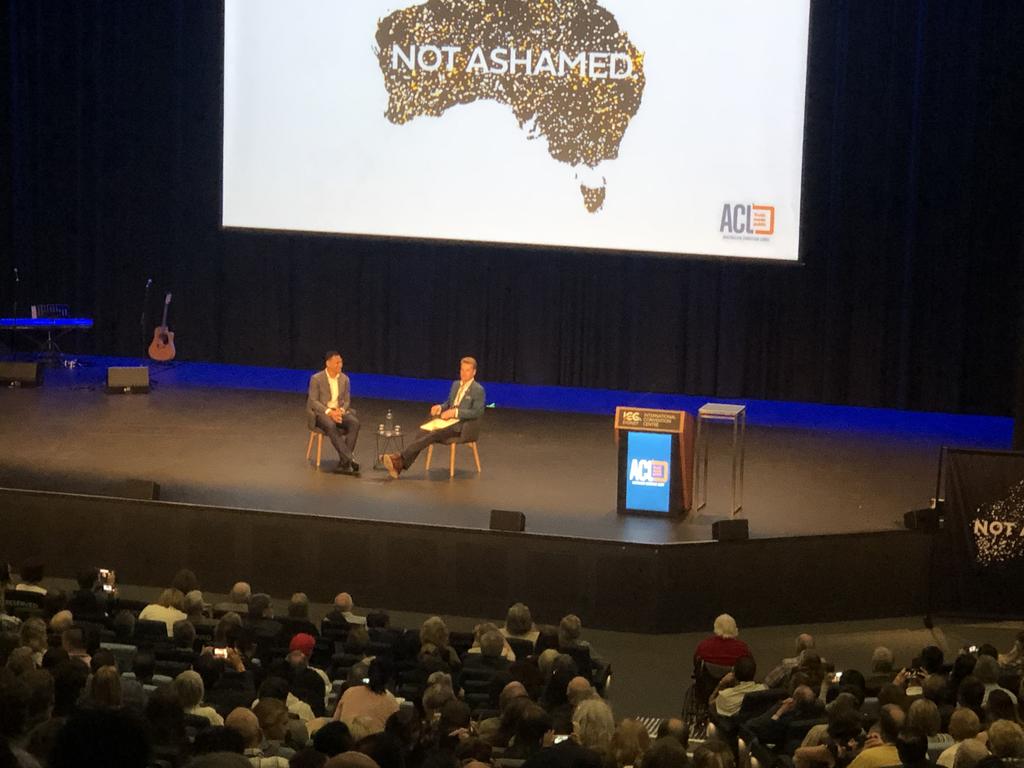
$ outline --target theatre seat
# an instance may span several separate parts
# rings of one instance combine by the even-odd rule
[[[462,434],[445,439],[442,444],[450,446],[449,469],[449,478],[454,477],[456,445],[465,444],[472,449],[477,472],[482,473],[477,446],[480,430],[480,419],[475,419],[464,423]],[[429,471],[434,445],[432,444],[428,447],[425,465],[425,471]]]
[[[314,440],[317,439],[316,461],[315,465],[318,470],[321,463],[322,446],[325,433],[317,424],[315,414],[311,411],[307,410],[307,426],[309,430],[309,437],[306,455],[306,461],[309,462],[312,452]]]

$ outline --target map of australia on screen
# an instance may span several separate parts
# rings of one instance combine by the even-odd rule
[[[529,3],[494,0],[467,3],[462,0],[433,0],[391,13],[379,23],[376,37],[380,65],[388,95],[387,119],[401,125],[420,116],[440,116],[454,106],[488,99],[509,107],[529,139],[544,138],[552,160],[574,167],[594,168],[603,161],[617,159],[622,139],[641,104],[644,90],[643,54],[619,27],[613,15],[593,0],[538,0]],[[582,203],[591,214],[600,210],[606,196],[604,179],[597,183],[581,181]]]

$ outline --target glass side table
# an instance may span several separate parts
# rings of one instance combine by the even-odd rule
[[[373,467],[376,471],[386,469],[381,460],[383,454],[392,452],[399,453],[404,450],[404,439],[405,435],[402,431],[400,425],[395,425],[392,430],[385,430],[381,424],[376,434],[376,442],[375,459]]]
[[[746,409],[745,405],[707,403],[698,410],[696,433],[696,452],[695,461],[699,467],[696,480],[696,509],[702,509],[707,502],[708,444],[708,425],[704,422],[726,422],[732,424],[732,515],[737,514],[742,509]]]

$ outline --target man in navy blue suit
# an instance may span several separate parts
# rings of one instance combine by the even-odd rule
[[[430,412],[432,417],[446,419],[458,419],[457,423],[432,431],[421,430],[416,438],[400,453],[385,454],[382,458],[384,464],[392,478],[396,478],[413,463],[421,451],[430,445],[461,434],[465,423],[482,417],[485,405],[485,390],[475,379],[477,368],[476,360],[471,357],[463,357],[460,362],[460,373],[459,380],[453,382],[447,399],[444,403],[433,405]]]

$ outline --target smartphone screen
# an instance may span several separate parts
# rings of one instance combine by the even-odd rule
[[[110,569],[102,569],[98,569],[100,584],[104,592],[113,592],[116,584],[116,572]]]

